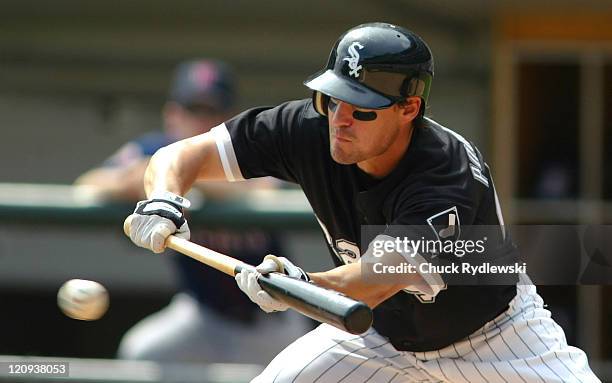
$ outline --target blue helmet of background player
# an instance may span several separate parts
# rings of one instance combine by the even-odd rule
[[[203,59],[182,62],[176,68],[170,89],[168,99],[188,109],[194,109],[198,107],[204,107],[217,112],[230,110],[234,106],[236,97],[236,87],[234,77],[230,68],[225,64],[218,61]]]
[[[339,37],[331,51],[326,67],[309,78],[303,83],[313,91],[313,104],[318,113],[326,116],[329,96],[365,109],[379,109],[386,108],[410,96],[417,96],[422,99],[421,114],[423,113],[429,93],[434,71],[433,55],[426,43],[416,34],[404,28],[386,23],[368,23],[354,27]]]

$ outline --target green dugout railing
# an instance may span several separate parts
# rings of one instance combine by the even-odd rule
[[[4,223],[27,224],[96,225],[109,225],[116,224],[121,227],[123,220],[134,209],[134,202],[113,202],[104,200],[93,188],[63,185],[13,184],[0,184],[0,221]],[[189,209],[189,223],[214,227],[255,227],[267,229],[307,230],[319,227],[311,209],[302,192],[298,190],[261,190],[242,195],[238,198],[231,198],[222,201],[204,200],[200,197],[194,198],[193,208]]]

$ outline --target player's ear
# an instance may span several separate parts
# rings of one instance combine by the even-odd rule
[[[407,97],[406,99],[398,103],[400,113],[400,117],[407,122],[411,122],[418,117],[421,106],[422,101],[420,97]]]

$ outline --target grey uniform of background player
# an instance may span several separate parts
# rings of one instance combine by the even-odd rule
[[[227,165],[225,169],[228,180],[271,175],[300,185],[308,198],[324,232],[336,265],[358,260],[368,246],[361,246],[360,224],[396,225],[427,225],[427,219],[454,210],[462,224],[503,225],[500,210],[489,170],[478,150],[461,136],[429,119],[423,119],[415,128],[409,148],[391,174],[380,180],[371,178],[355,165],[340,165],[329,154],[328,120],[319,114],[325,95],[362,106],[350,99],[351,81],[360,81],[350,77],[351,46],[372,44],[369,34],[379,33],[391,41],[399,28],[381,24],[372,24],[358,27],[344,35],[334,47],[327,70],[306,84],[315,89],[314,103],[308,100],[287,103],[274,108],[257,108],[248,111],[212,130]],[[353,336],[324,325],[296,341],[272,361],[256,382],[421,381],[513,382],[518,381],[598,381],[589,369],[585,354],[581,350],[567,345],[562,329],[552,320],[528,278],[522,274],[519,284],[500,286],[446,286],[440,282],[431,281],[432,293],[402,291],[376,307],[373,329],[362,336]],[[504,235],[499,237],[499,247],[512,255],[513,248]],[[393,237],[415,233],[397,233],[390,230],[379,234]],[[337,87],[326,85],[326,80],[335,81]],[[414,38],[412,33],[401,29],[402,34]]]

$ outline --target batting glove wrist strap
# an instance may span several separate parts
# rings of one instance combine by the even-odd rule
[[[170,200],[156,198],[138,202],[134,213],[142,215],[156,215],[168,219],[173,222],[176,228],[181,228],[186,221],[183,212],[183,207]]]
[[[153,191],[150,196],[150,200],[163,200],[178,206],[182,208],[188,209],[191,205],[190,201],[183,197],[168,191]]]

